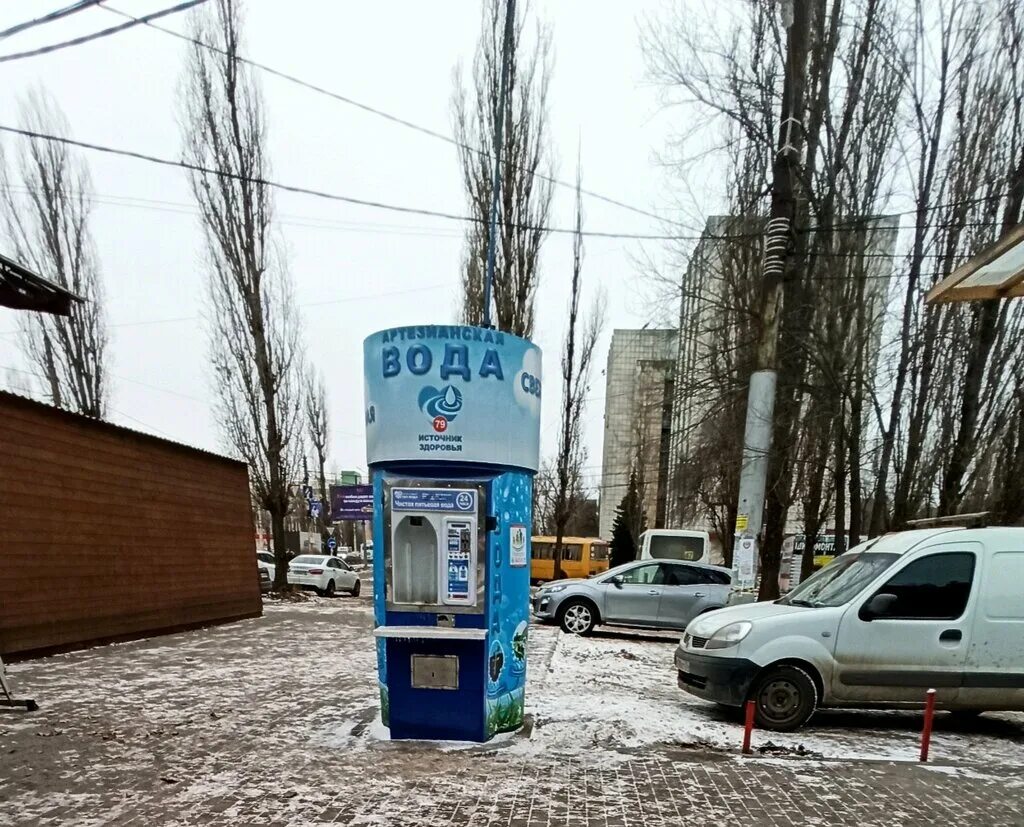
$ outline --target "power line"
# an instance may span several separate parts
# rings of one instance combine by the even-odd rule
[[[132,150],[127,150],[4,125],[0,125],[0,130],[25,137],[53,142],[88,150],[145,161],[151,163],[265,186],[296,194],[308,195],[328,200],[407,214],[420,215],[461,222],[482,223],[482,218],[426,208],[410,207],[323,191],[264,178],[245,176],[183,161],[177,161]],[[721,241],[762,238],[764,232],[756,232],[716,235],[705,232],[699,235],[650,234],[581,230],[584,237],[627,240],[696,241],[704,240]],[[975,198],[942,202],[926,207],[926,211],[1002,198],[1005,194],[994,194]],[[502,225],[518,229],[537,230],[558,234],[574,234],[577,228],[568,228],[527,224],[506,224]],[[840,228],[843,224],[813,227],[815,231]],[[888,214],[897,216],[917,213],[917,209]],[[862,223],[870,218],[858,219]]]
[[[310,90],[397,124],[488,159],[492,157],[490,151],[471,146],[451,136],[410,121],[336,92],[332,91],[236,53],[233,57],[240,62],[306,89]],[[580,192],[587,196],[635,213],[679,226],[685,226],[678,222],[591,190],[581,188]],[[173,30],[146,22],[149,27],[189,43],[225,56],[229,56],[226,50]],[[577,185],[519,165],[513,165],[517,170],[564,188],[575,190]],[[132,20],[140,20],[130,14],[104,5],[100,8]]]
[[[315,216],[274,213],[276,222],[282,225],[318,229],[418,237],[446,238],[459,240],[463,237],[456,228],[445,228],[400,224],[386,224],[371,222],[342,221]],[[99,194],[71,189],[72,193],[81,193],[90,201],[111,206],[150,210],[174,214],[196,216],[201,214],[195,205],[184,202],[100,193]],[[0,188],[19,195],[41,194],[42,189],[16,185],[0,186]]]
[[[127,150],[4,125],[0,125],[0,130],[25,137],[53,142],[93,151],[145,161],[155,164],[271,187],[282,191],[405,214],[420,215],[467,223],[482,223],[483,219],[439,210],[411,207],[328,192],[301,186],[287,184],[260,177],[250,177],[211,168],[185,161],[177,161],[131,150]],[[697,240],[708,238],[715,240],[760,237],[760,234],[722,235],[717,236],[701,235],[676,235],[629,233],[584,230],[580,233],[585,237],[632,240]],[[577,229],[525,224],[512,224],[500,222],[504,226],[509,226],[518,229],[539,230],[557,234],[573,234]]]
[[[451,286],[446,283],[437,283],[381,293],[359,295],[314,302],[301,303],[297,307],[304,308],[320,307],[366,300],[377,300],[382,298],[440,289]],[[193,315],[186,317],[177,317],[117,323],[107,325],[108,328],[141,327],[150,325],[176,323],[200,320],[200,316]],[[0,332],[0,336],[9,336],[16,335],[17,331],[11,330]]]
[[[304,228],[413,237],[460,239],[459,232],[436,227],[368,222],[339,221],[321,217],[284,213],[275,218],[280,225]],[[198,208],[185,202],[101,193],[88,193],[86,199],[101,204],[193,216],[200,215]],[[914,257],[911,252],[891,253],[822,250],[814,253],[813,258],[849,258],[888,259],[894,261],[904,261]],[[812,281],[854,280],[861,278],[872,280],[898,279],[900,274],[896,272],[891,274],[865,274],[855,277],[838,274],[819,274],[806,277]],[[0,188],[21,195],[43,192],[38,188],[15,185],[0,186]],[[970,222],[957,226],[968,227],[1002,226],[1000,222]],[[948,253],[920,253],[921,259],[948,259]],[[925,224],[924,228],[947,228],[948,223]],[[932,271],[921,275],[935,275],[941,271]],[[352,297],[342,301],[373,297]],[[723,240],[737,240],[738,236]],[[11,334],[0,332],[0,336]]]
[[[187,0],[178,5],[158,11],[141,18],[137,18],[120,25],[58,43],[27,51],[9,54],[0,56],[0,63],[42,55],[90,42],[169,15],[181,12],[205,2],[207,0]]]
[[[80,1],[54,11],[35,19],[18,24],[0,32],[0,39],[4,39],[22,31],[60,19],[99,4],[104,0],[78,0]]]

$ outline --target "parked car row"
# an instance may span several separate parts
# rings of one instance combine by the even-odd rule
[[[338,592],[345,592],[357,597],[361,591],[361,581],[351,565],[341,558],[327,555],[299,555],[288,563],[287,582],[291,585],[313,590],[324,596],[332,596]],[[276,558],[270,552],[257,552],[257,564],[260,571],[261,589],[266,582],[265,590],[269,590],[276,573]]]
[[[757,726],[783,732],[801,727],[818,708],[921,707],[928,689],[934,689],[937,706],[963,716],[989,711],[1024,710],[1024,528],[920,528],[874,538],[844,553],[779,600],[725,606],[730,586],[729,573],[717,567],[667,561],[637,561],[585,580],[565,580],[547,584],[533,596],[535,617],[559,623],[565,632],[588,635],[598,624],[623,624],[655,628],[686,628],[674,658],[680,689],[730,708],[754,701]]]

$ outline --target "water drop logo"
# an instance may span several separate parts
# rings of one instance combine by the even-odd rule
[[[418,398],[419,408],[431,417],[434,429],[438,432],[444,432],[447,428],[448,423],[453,420],[462,409],[463,401],[462,393],[452,385],[448,385],[441,388],[426,385],[420,392]]]

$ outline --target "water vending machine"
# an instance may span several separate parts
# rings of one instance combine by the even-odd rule
[[[367,453],[374,486],[374,539],[375,627],[382,720],[393,737],[481,741],[522,725],[528,626],[532,480],[539,459],[540,351],[532,342],[500,332],[463,325],[426,325],[385,330],[364,341]]]

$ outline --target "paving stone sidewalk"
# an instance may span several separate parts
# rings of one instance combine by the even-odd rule
[[[980,749],[994,740],[980,740],[977,760],[925,767],[905,762],[743,757],[728,748],[666,740],[637,740],[646,728],[634,724],[657,699],[632,695],[603,722],[571,721],[574,697],[544,676],[573,661],[555,663],[560,637],[551,629],[530,633],[531,686],[538,702],[530,731],[481,748],[393,743],[377,739],[369,601],[346,599],[272,608],[259,620],[14,665],[13,678],[42,703],[38,714],[0,714],[0,825],[270,825],[336,824],[423,827],[503,826],[656,827],[691,824],[985,825],[1024,824],[1024,760],[1014,762],[1015,722],[995,722],[1011,741],[991,760]],[[611,640],[592,644],[602,666],[614,650],[626,653],[610,673],[628,684],[623,669],[649,669],[644,652],[662,656],[664,642]],[[580,678],[578,692],[620,703],[593,673]],[[568,711],[561,721],[551,712],[561,704]]]

